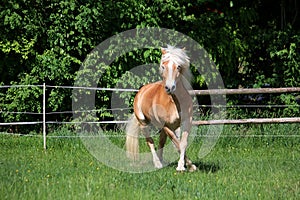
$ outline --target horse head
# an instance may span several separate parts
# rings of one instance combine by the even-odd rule
[[[168,94],[172,94],[175,92],[177,83],[180,78],[181,74],[183,74],[189,66],[189,57],[186,55],[184,47],[183,49],[173,47],[168,45],[167,49],[166,47],[161,49],[162,55],[162,57],[160,65],[160,72],[163,78],[163,82],[165,85],[165,89]]]

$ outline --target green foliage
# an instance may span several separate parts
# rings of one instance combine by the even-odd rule
[[[277,62],[273,64],[274,68],[275,68],[281,73],[277,73],[273,75],[273,76],[276,82],[277,81],[281,79],[285,80],[284,84],[285,86],[294,87],[298,87],[300,82],[300,57],[298,53],[297,52],[298,50],[296,46],[296,43],[293,42],[283,49],[275,51],[270,52],[270,57],[275,60],[279,60],[281,62]],[[298,45],[300,41],[300,37],[295,37],[293,38],[297,39],[297,43]]]
[[[300,41],[299,25],[295,22],[299,21],[292,4],[283,4],[281,8],[285,9],[288,17],[280,16],[278,10],[274,5],[282,5],[278,2],[272,3],[257,1],[215,1],[211,0],[183,1],[148,0],[100,1],[55,0],[51,1],[4,1],[1,6],[0,16],[2,20],[0,24],[0,68],[1,84],[41,84],[45,82],[48,85],[73,85],[78,70],[88,54],[100,43],[116,34],[130,29],[148,27],[159,27],[173,29],[191,37],[205,48],[221,73],[226,88],[249,87],[261,87],[268,83],[271,87],[299,87],[300,70],[299,65],[300,61],[299,46]],[[112,88],[126,83],[126,87],[139,87],[150,80],[132,80],[120,82],[124,74],[134,67],[145,64],[158,63],[160,56],[158,49],[146,48],[121,54],[111,64],[98,66],[95,72],[87,78],[92,78],[97,81],[95,86]],[[34,112],[40,112],[42,95],[40,88],[18,88],[0,90],[1,121],[22,121],[40,118],[35,116],[26,116],[22,114],[8,114],[4,112],[21,112],[25,111]],[[71,99],[72,91],[68,89],[47,88],[47,111],[72,111]],[[100,110],[96,118],[106,119],[112,116],[109,110],[112,93],[107,91],[96,91],[96,109]],[[198,74],[195,69],[200,66],[191,66],[195,76],[193,84],[197,88],[204,88],[216,75]],[[271,104],[284,104],[295,105],[295,98],[296,94],[273,97]],[[289,107],[277,115],[295,116],[299,113],[295,108]],[[126,106],[131,106],[133,94],[124,95],[120,95],[126,99]],[[70,116],[60,116],[53,116],[53,120],[69,120]],[[113,56],[115,50],[108,47],[106,54]],[[151,38],[142,38],[141,44],[145,43]],[[238,103],[238,98],[231,98],[230,101]],[[167,44],[156,44],[157,48]],[[90,74],[87,70],[79,73]],[[177,38],[173,36],[174,45]],[[271,114],[278,111],[270,110]],[[267,16],[265,10],[270,10]]]
[[[15,87],[9,88],[6,92],[6,96],[2,99],[1,103],[2,111],[3,111],[2,116],[5,122],[16,121],[24,121],[28,120],[29,121],[33,119],[32,116],[24,114],[20,112],[42,112],[42,88],[37,86],[28,86],[23,87]],[[37,79],[33,79],[29,75],[25,75],[22,80],[21,84],[26,85],[34,85],[38,84],[38,83]],[[9,114],[8,112],[18,112],[13,114]],[[14,82],[12,82],[12,84],[17,84]]]

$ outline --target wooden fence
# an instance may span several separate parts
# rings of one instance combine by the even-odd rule
[[[122,91],[134,92],[138,90],[132,89],[127,89],[105,88],[94,88],[84,87],[62,86],[51,86],[43,84],[44,85],[12,85],[0,86],[0,88],[21,87],[43,87],[43,113],[33,113],[35,114],[43,114],[43,121],[27,122],[0,122],[0,126],[7,125],[15,125],[38,124],[43,124],[44,148],[46,148],[46,124],[57,123],[66,124],[70,124],[79,123],[81,122],[55,122],[47,121],[46,115],[50,113],[46,113],[46,88],[66,88],[71,89],[78,88],[90,90]],[[201,90],[196,90],[190,91],[191,94],[198,95],[224,95],[243,94],[243,95],[247,94],[286,93],[296,93],[300,92],[300,87],[289,87],[287,88],[262,88],[240,89],[223,89]],[[300,117],[294,117],[292,118],[265,118],[243,119],[239,119],[231,120],[227,119],[219,120],[209,120],[193,121],[193,125],[207,125],[230,124],[250,124],[273,123],[300,123]],[[107,124],[112,123],[116,124],[117,123],[126,123],[126,121],[104,121],[100,122],[91,122],[94,123],[103,123]],[[65,111],[65,113],[72,113],[76,111]],[[25,115],[27,112],[24,112]]]
[[[27,122],[0,122],[0,126],[7,125],[22,125],[43,124],[44,127],[46,123],[47,124],[60,123],[65,123],[63,124],[69,123],[71,124],[75,122],[55,122],[46,120],[46,115],[51,113],[46,113],[46,88],[56,88],[79,89],[96,90],[117,91],[136,92],[136,89],[128,89],[106,88],[97,88],[85,87],[63,86],[51,86],[43,84],[44,85],[12,85],[0,86],[0,88],[21,87],[43,87],[43,113],[24,112],[24,114],[43,114],[43,121]],[[286,88],[254,88],[248,89],[250,88],[242,89],[223,89],[201,90],[196,90],[190,91],[190,94],[197,95],[226,95],[243,94],[241,95],[250,94],[261,94],[284,93],[296,93],[300,92],[300,87],[290,87]],[[242,124],[251,123],[249,124],[258,123],[300,123],[300,117],[295,117],[293,118],[264,118],[244,119],[228,120],[230,119],[218,120],[210,120],[194,121],[193,124],[196,125],[205,125],[228,124]],[[126,121],[103,121],[101,122],[94,122],[97,123],[126,123]],[[60,113],[72,113],[76,111],[66,111]],[[79,121],[75,123],[80,123]]]

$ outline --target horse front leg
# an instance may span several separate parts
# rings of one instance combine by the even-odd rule
[[[178,171],[184,171],[186,170],[184,166],[186,164],[190,172],[194,171],[198,168],[192,163],[191,159],[190,161],[186,155],[186,150],[188,142],[188,137],[189,133],[186,131],[183,132],[181,139],[179,139],[179,135],[178,131],[180,131],[180,129],[179,127],[176,131],[175,129],[175,133],[167,127],[164,127],[165,132],[168,134],[171,139],[173,143],[177,149],[180,155],[179,162],[178,160],[178,165],[176,169]]]
[[[184,165],[185,163],[188,168],[189,171],[192,172],[198,169],[197,168],[194,164],[193,164],[191,160],[190,161],[186,155],[186,150],[188,142],[188,137],[189,133],[186,131],[182,133],[182,137],[181,138],[179,147],[180,149],[180,158],[178,162],[178,168],[177,166],[176,170],[179,171],[185,170]]]
[[[178,171],[185,171],[185,167],[184,167],[186,155],[185,154],[187,145],[188,131],[187,133],[186,131],[182,133],[182,135],[181,139],[179,143],[179,149],[180,157],[178,163],[178,165],[176,169]]]
[[[173,143],[178,151],[180,155],[179,162],[178,160],[178,165],[176,169],[178,171],[185,171],[185,166],[184,168],[185,160],[185,151],[187,144],[187,138],[185,143],[182,142],[184,137],[183,135],[181,140],[176,136],[180,136],[178,135],[178,131],[174,131],[177,133],[175,134],[174,132],[167,127],[164,127],[164,130],[168,135],[171,139]],[[178,130],[180,130],[179,128]]]
[[[155,167],[159,169],[163,167],[163,166],[155,150],[154,142],[151,136],[150,135],[150,130],[149,132],[148,127],[142,127],[141,129],[146,139],[147,144],[149,147],[153,157],[153,163]]]

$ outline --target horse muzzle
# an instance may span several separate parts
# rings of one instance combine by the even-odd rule
[[[173,94],[174,93],[176,89],[176,85],[174,84],[173,84],[170,86],[166,85],[165,87],[165,91],[169,94]]]

